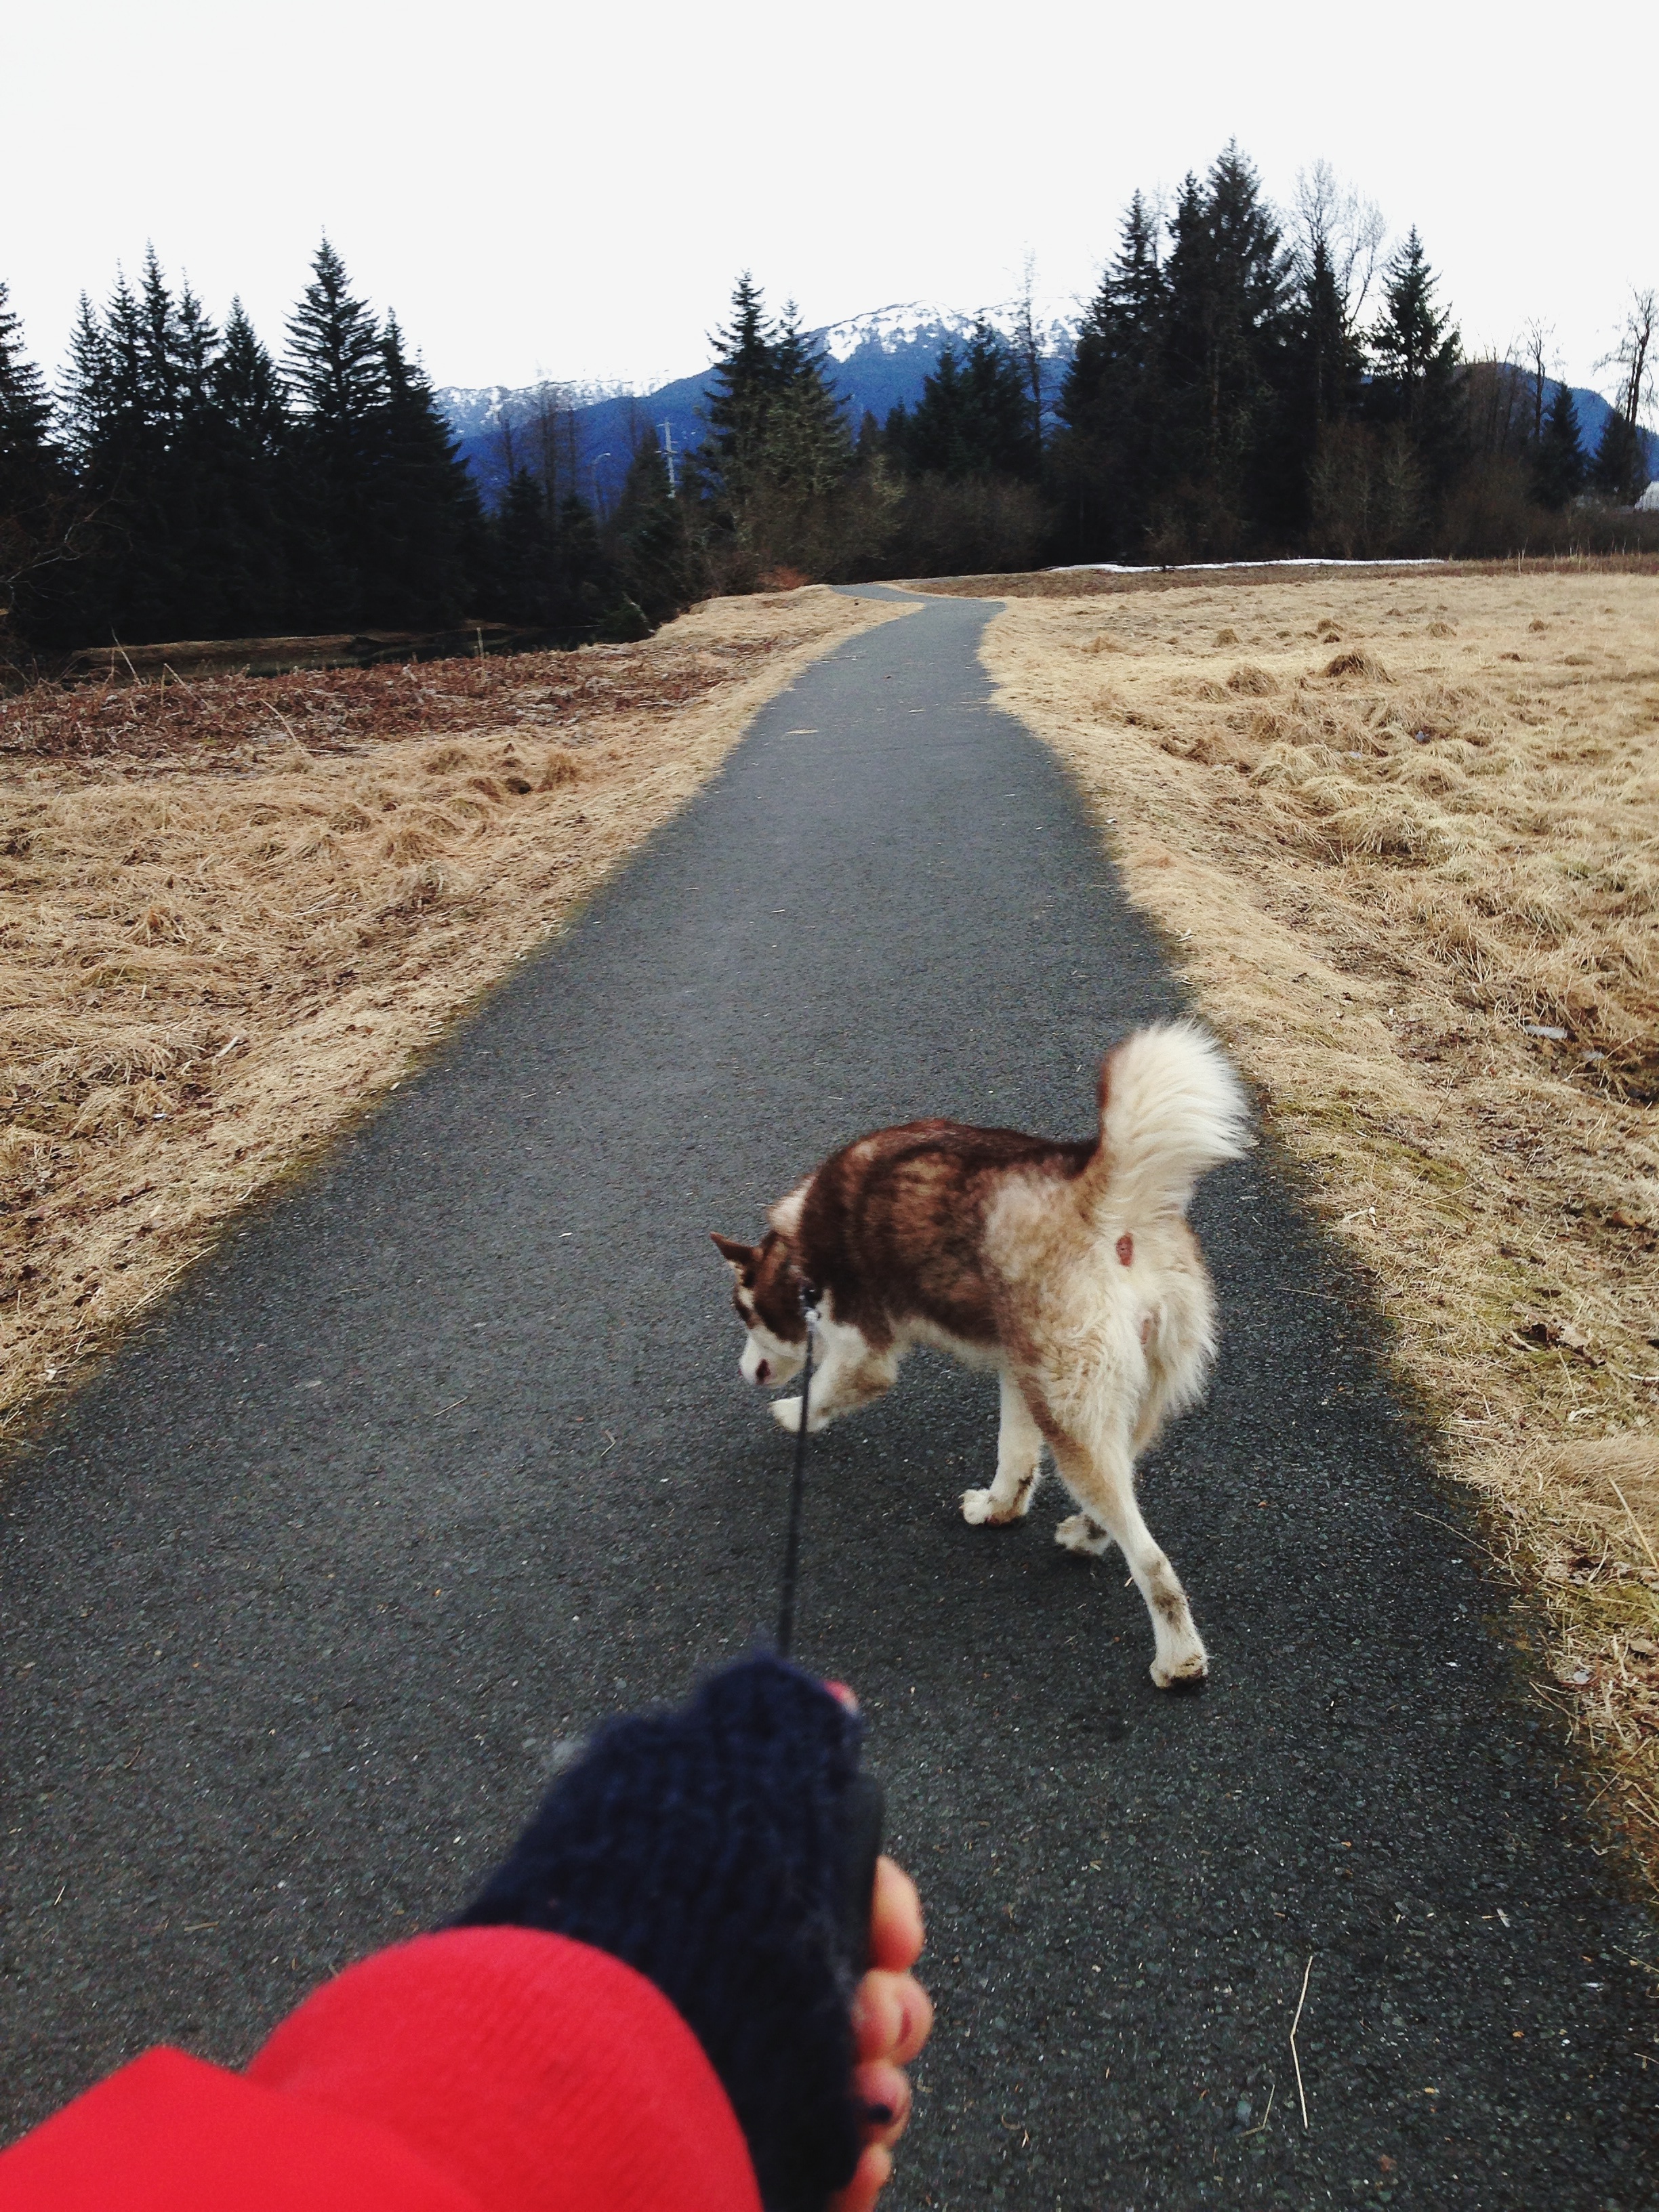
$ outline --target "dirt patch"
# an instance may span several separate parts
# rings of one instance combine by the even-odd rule
[[[1265,1091],[1273,1121],[1310,1171],[1321,1205],[1375,1283],[1405,1369],[1441,1415],[1448,1465],[1484,1492],[1495,1548],[1546,1606],[1549,1671],[1541,1686],[1613,1766],[1608,1793],[1653,1873],[1659,1863],[1659,582],[1638,572],[1508,572],[1299,574],[1293,582],[1218,578],[1176,594],[1012,601],[988,629],[984,655],[1004,700],[1068,761],[1102,818],[1133,897],[1162,925],[1201,1006]],[[1253,680],[1228,688],[1243,646]]]
[[[727,687],[748,668],[769,665],[799,629],[804,598],[793,594],[719,604],[752,610],[753,621],[704,614],[671,626],[642,645],[295,672],[278,676],[181,677],[168,665],[146,675],[114,661],[100,682],[39,685],[0,702],[0,770],[21,757],[80,762],[97,775],[110,763],[147,763],[157,773],[264,762],[273,747],[298,743],[319,756],[348,753],[401,736],[502,729],[580,742],[589,726],[620,713],[672,711]]]
[[[33,690],[0,703],[0,1434],[43,1392],[63,1389],[215,1240],[228,1218],[407,1073],[466,1006],[538,943],[724,759],[757,708],[842,637],[910,611],[903,603],[856,601],[817,588],[711,604],[638,646],[301,676]]]

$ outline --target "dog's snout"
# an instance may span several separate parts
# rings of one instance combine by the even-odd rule
[[[757,1384],[761,1386],[766,1385],[771,1378],[771,1364],[767,1359],[762,1359],[757,1366],[755,1378]]]

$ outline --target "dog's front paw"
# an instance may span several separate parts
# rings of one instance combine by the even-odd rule
[[[964,1520],[971,1526],[1002,1526],[1012,1523],[1021,1516],[1021,1507],[1016,1503],[999,1506],[990,1488],[968,1490],[961,1494],[961,1509]]]
[[[799,1395],[773,1401],[769,1408],[772,1416],[781,1427],[792,1435],[799,1432],[802,1401]]]
[[[1080,1512],[1069,1516],[1058,1525],[1054,1533],[1054,1540],[1060,1547],[1081,1556],[1094,1557],[1102,1555],[1109,1548],[1112,1540],[1106,1531],[1085,1513]]]
[[[1156,1686],[1163,1690],[1195,1688],[1206,1679],[1208,1672],[1207,1656],[1201,1644],[1195,1638],[1191,1645],[1172,1653],[1167,1658],[1155,1659],[1150,1669],[1151,1676]]]

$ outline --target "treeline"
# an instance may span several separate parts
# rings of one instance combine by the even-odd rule
[[[486,514],[424,374],[392,315],[379,320],[353,292],[339,253],[325,240],[277,360],[235,301],[220,329],[187,285],[172,288],[152,250],[136,289],[122,277],[101,311],[83,298],[61,390],[50,394],[0,286],[0,635],[15,658],[83,644],[377,629],[441,631],[471,620],[510,621],[561,641],[645,632],[650,620],[631,594],[623,539],[605,534],[576,491],[525,468],[495,514]]]
[[[1188,175],[1167,214],[1136,194],[1064,375],[1043,356],[1029,292],[1011,335],[983,324],[943,353],[915,404],[854,426],[793,306],[775,318],[750,276],[739,280],[716,355],[702,441],[672,464],[641,427],[620,497],[602,514],[584,477],[575,406],[554,386],[501,430],[502,490],[488,510],[394,317],[373,314],[325,240],[275,356],[234,301],[221,328],[150,252],[136,289],[121,278],[102,310],[83,299],[60,390],[50,393],[0,288],[0,642],[13,662],[75,645],[368,629],[436,631],[489,620],[557,642],[635,636],[699,597],[777,582],[971,572],[1088,559],[1164,562],[1282,555],[1489,554],[1626,542],[1647,471],[1640,416],[1652,403],[1656,297],[1638,295],[1613,354],[1620,398],[1590,453],[1568,392],[1548,378],[1548,332],[1532,325],[1519,363],[1469,359],[1416,229],[1385,255],[1381,218],[1318,166],[1283,216],[1267,201],[1251,163],[1231,145],[1202,178]]]
[[[947,346],[916,404],[852,430],[833,399],[833,374],[787,312],[775,325],[748,277],[738,283],[730,328],[718,335],[714,400],[695,482],[696,567],[728,589],[791,572],[836,579],[1022,568],[1043,561],[1164,562],[1304,554],[1357,557],[1433,553],[1486,555],[1659,536],[1625,514],[1648,481],[1639,416],[1651,400],[1655,297],[1638,294],[1613,354],[1620,393],[1593,453],[1586,451],[1571,393],[1548,376],[1547,332],[1531,326],[1528,365],[1469,359],[1417,230],[1385,255],[1381,218],[1317,167],[1284,218],[1267,203],[1249,160],[1230,146],[1203,178],[1188,176],[1166,216],[1137,194],[1058,388],[1037,342],[1029,295],[1010,337],[981,322],[962,347]]]
[[[1416,228],[1382,261],[1381,220],[1320,167],[1304,181],[1287,226],[1266,202],[1251,165],[1231,146],[1204,179],[1187,178],[1165,222],[1137,194],[1123,221],[1118,252],[1088,310],[1059,401],[1048,465],[1060,541],[1073,558],[1182,560],[1279,551],[1351,556],[1519,550],[1531,516],[1534,541],[1578,495],[1592,489],[1612,505],[1632,504],[1648,480],[1637,422],[1648,386],[1654,301],[1639,298],[1619,354],[1624,391],[1593,456],[1585,454],[1571,392],[1561,387],[1546,410],[1546,348],[1539,331],[1529,427],[1517,372],[1509,364],[1468,362]],[[1515,543],[1490,543],[1500,513]]]

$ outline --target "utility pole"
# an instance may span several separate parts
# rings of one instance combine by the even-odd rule
[[[665,420],[659,425],[663,437],[663,448],[669,479],[671,497],[678,497],[678,486],[675,463],[676,457],[672,438],[672,422]]]

